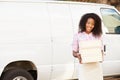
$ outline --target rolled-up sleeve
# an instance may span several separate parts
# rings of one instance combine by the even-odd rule
[[[78,52],[79,51],[79,47],[78,38],[78,34],[75,34],[73,38],[72,49],[73,51]]]

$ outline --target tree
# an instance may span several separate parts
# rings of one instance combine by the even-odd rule
[[[86,2],[99,3],[112,5],[115,6],[120,12],[120,0],[63,0],[66,1],[73,1]]]

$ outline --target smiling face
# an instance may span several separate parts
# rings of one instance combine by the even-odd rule
[[[93,18],[88,18],[87,22],[86,23],[86,28],[85,26],[86,30],[85,32],[89,34],[89,32],[90,34],[93,29],[95,24],[95,22]]]

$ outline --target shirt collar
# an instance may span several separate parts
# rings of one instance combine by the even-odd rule
[[[82,32],[83,34],[88,35],[92,35],[92,32],[88,34],[86,32]]]

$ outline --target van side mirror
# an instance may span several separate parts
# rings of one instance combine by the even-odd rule
[[[115,29],[115,33],[118,34],[120,34],[120,26],[117,26]]]

